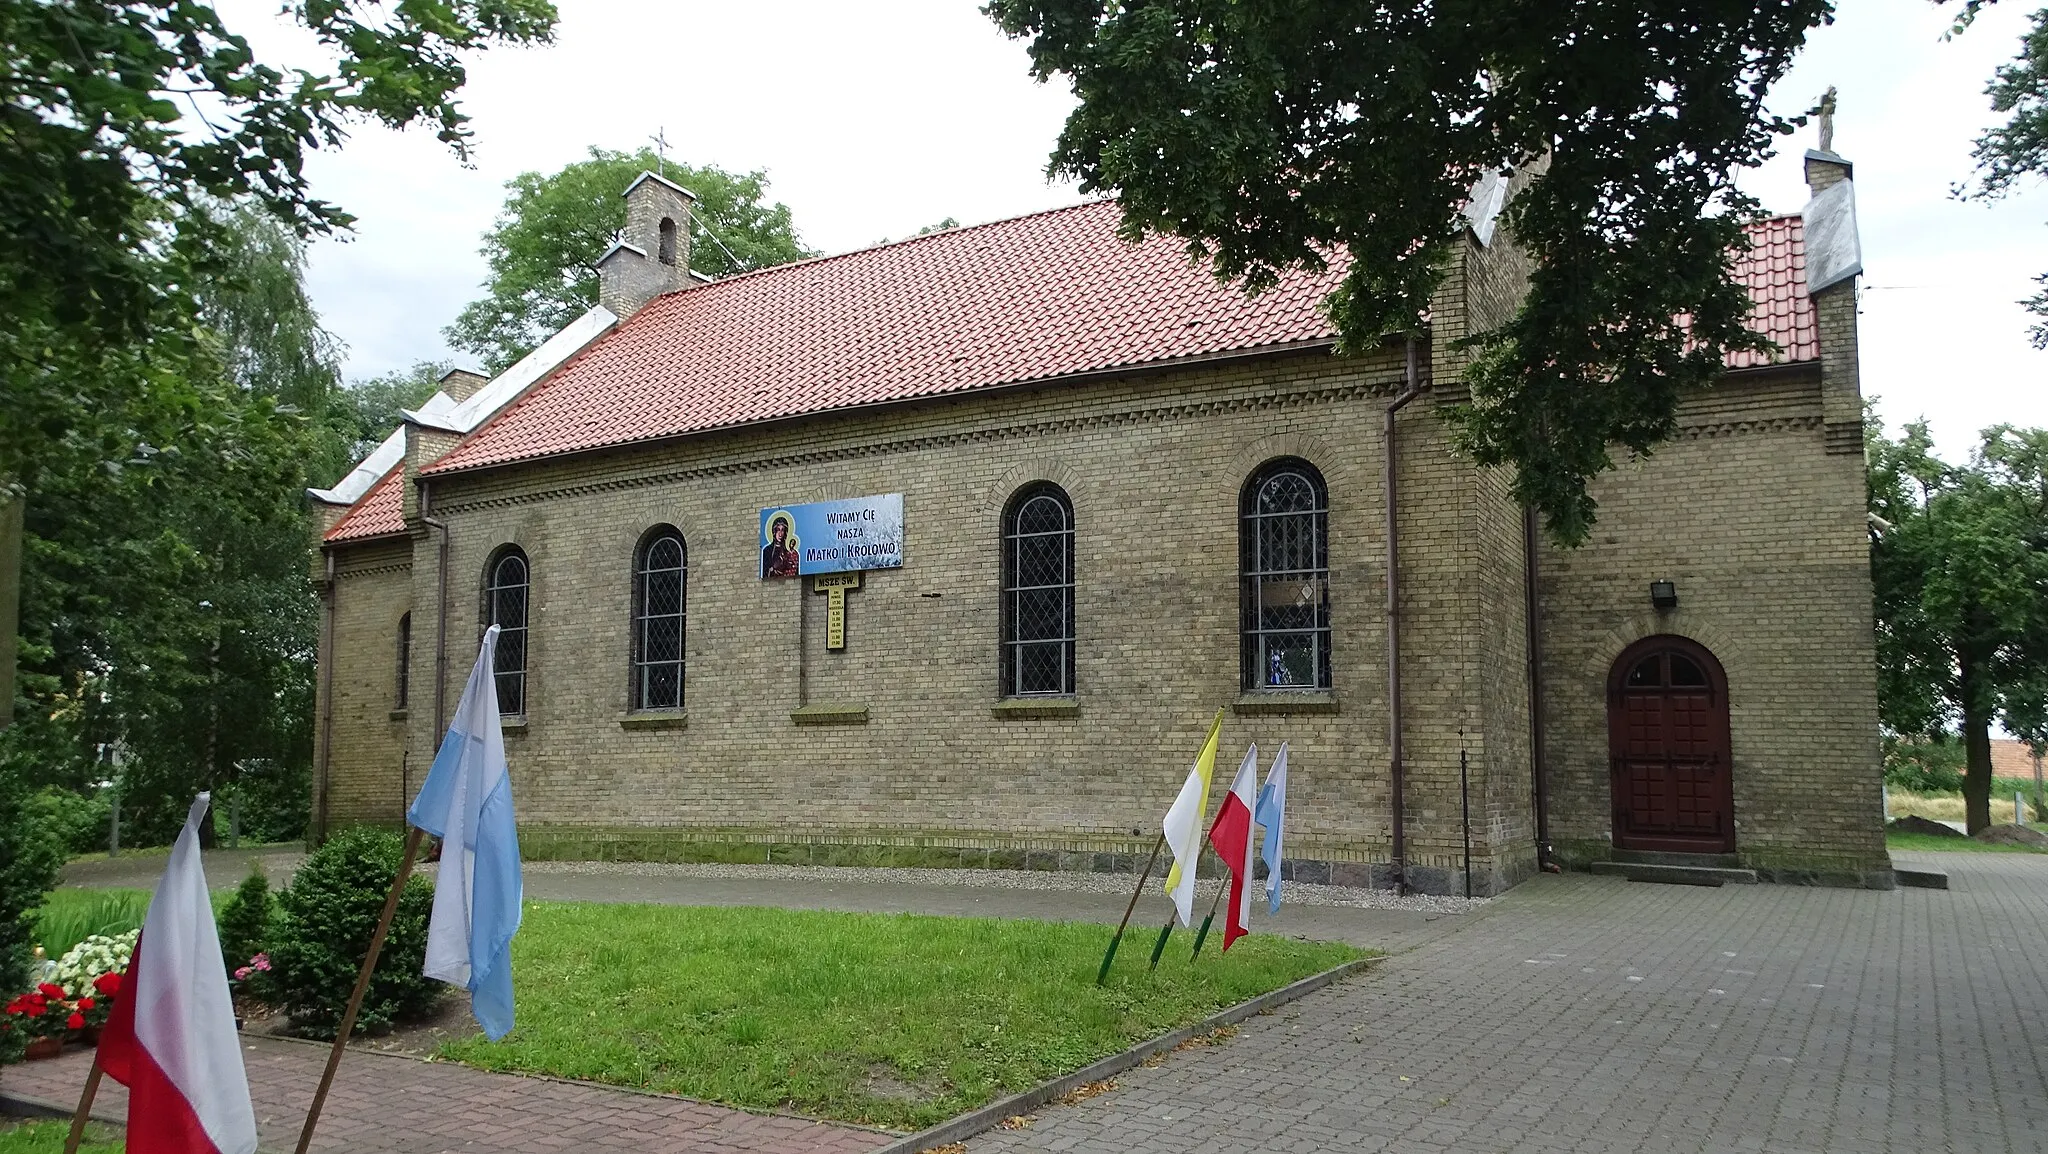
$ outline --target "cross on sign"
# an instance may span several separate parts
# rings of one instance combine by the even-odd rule
[[[825,594],[828,598],[827,642],[827,651],[843,651],[845,647],[845,612],[847,591],[861,589],[862,577],[859,571],[843,573],[814,575],[812,579],[812,592]]]

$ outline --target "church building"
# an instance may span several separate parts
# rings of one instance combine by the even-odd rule
[[[1597,479],[1598,523],[1582,548],[1553,547],[1509,494],[1507,476],[1454,454],[1442,410],[1465,398],[1463,337],[1505,321],[1526,291],[1529,263],[1497,220],[1508,186],[1482,183],[1423,335],[1343,357],[1320,304],[1344,272],[1296,273],[1254,298],[1219,283],[1172,238],[1120,240],[1118,205],[1097,201],[716,280],[690,273],[692,193],[654,173],[632,183],[623,238],[600,260],[600,304],[495,379],[461,372],[336,487],[312,492],[323,608],[314,805],[315,836],[353,823],[397,823],[432,758],[488,625],[500,626],[496,682],[521,831],[529,855],[903,862],[1136,871],[1217,710],[1225,711],[1220,778],[1253,741],[1264,765],[1285,741],[1290,761],[1286,875],[1301,880],[1490,896],[1544,868],[1668,860],[1722,865],[1770,879],[1886,887],[1856,319],[1857,248],[1850,163],[1810,152],[1806,210],[1753,222],[1738,269],[1777,355],[1732,357],[1721,383],[1683,401],[1677,438]]]

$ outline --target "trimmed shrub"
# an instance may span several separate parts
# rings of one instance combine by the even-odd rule
[[[310,1037],[334,1037],[397,869],[403,845],[395,833],[356,828],[338,834],[310,856],[280,895],[270,943],[273,994],[295,1028]],[[428,1013],[444,986],[421,975],[432,900],[432,885],[416,874],[408,880],[356,1023],[359,1030],[375,1031]]]
[[[1916,793],[1959,793],[1962,789],[1966,755],[1962,742],[1954,737],[1944,736],[1931,739],[1886,736],[1882,743],[1884,778],[1887,786]]]
[[[52,887],[62,856],[57,840],[39,827],[27,807],[28,797],[13,776],[12,767],[0,762],[0,1001],[28,987],[33,925],[28,913],[41,904],[45,893]],[[25,1041],[16,1030],[0,1029],[0,1062],[11,1061]]]
[[[252,864],[251,871],[234,894],[220,908],[217,919],[224,966],[230,974],[249,963],[251,958],[268,949],[276,902],[261,866]]]

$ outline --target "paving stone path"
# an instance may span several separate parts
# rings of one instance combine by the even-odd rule
[[[887,1144],[893,1137],[881,1132],[781,1116],[751,1114],[676,1097],[641,1094],[588,1084],[487,1073],[456,1065],[352,1050],[345,1056],[313,1144],[313,1150],[439,1154],[445,1152],[552,1154],[559,1152],[697,1152],[723,1154],[745,1152],[854,1154]],[[245,1038],[245,1058],[263,1151],[292,1151],[326,1058],[327,1047],[285,1040]],[[76,1049],[62,1058],[7,1067],[0,1075],[0,1093],[74,1106],[89,1071],[90,1053]],[[126,1117],[126,1091],[117,1084],[104,1080],[94,1115],[117,1122]]]
[[[992,1132],[968,1144],[971,1151],[1304,1152],[1826,1151],[1838,1154],[2048,1150],[2048,857],[2012,854],[1897,855],[1903,864],[1949,871],[1952,890],[1884,893],[1775,886],[1681,887],[1582,876],[1537,878],[1415,950],[1267,1017],[1253,1019],[1233,1041],[1125,1074],[1118,1089],[1074,1107],[1047,1108],[1029,1128]]]

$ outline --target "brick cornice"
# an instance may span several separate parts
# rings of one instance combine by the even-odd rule
[[[1399,382],[1397,375],[1382,381],[1356,381],[1344,385],[1247,396],[1219,397],[947,432],[885,439],[840,447],[739,458],[695,467],[652,470],[574,484],[538,487],[514,493],[467,499],[453,493],[436,505],[449,514],[526,504],[540,501],[779,468],[920,451],[963,444],[999,442],[1081,430],[1155,424],[1210,415],[1306,408],[1392,394]]]

